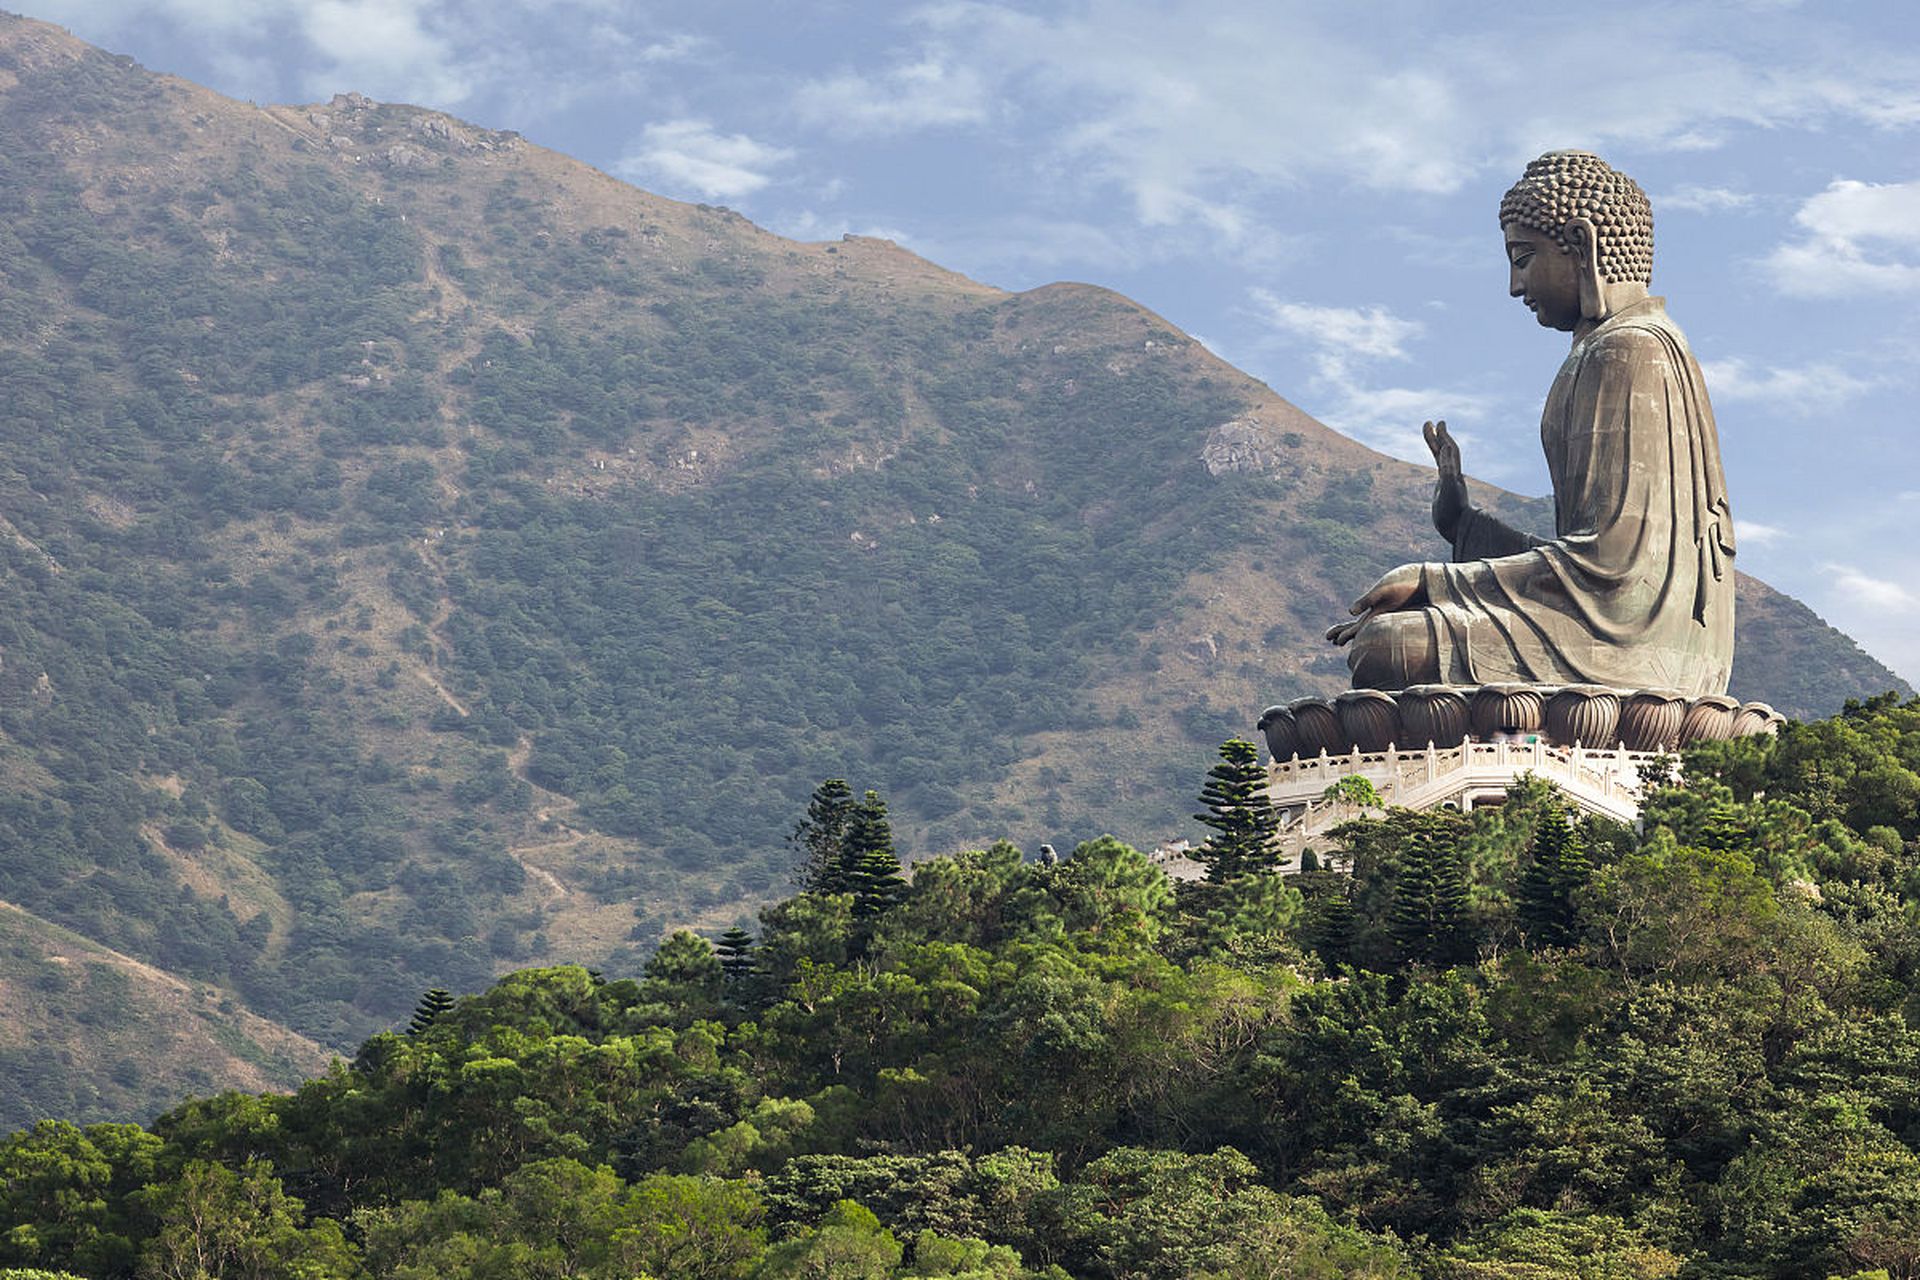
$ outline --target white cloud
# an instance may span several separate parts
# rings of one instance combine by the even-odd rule
[[[1063,119],[1036,165],[1080,165],[1127,193],[1144,223],[1212,226],[1230,246],[1235,230],[1263,222],[1270,193],[1334,181],[1404,193],[1449,193],[1549,148],[1574,145],[1670,152],[1719,148],[1741,129],[1865,121],[1891,128],[1920,110],[1920,68],[1912,59],[1805,37],[1820,20],[1787,12],[1729,33],[1722,5],[1620,3],[1608,8],[1604,42],[1633,54],[1608,64],[1607,74],[1542,77],[1597,35],[1585,10],[1541,11],[1513,24],[1492,8],[1395,6],[1391,21],[1354,23],[1347,9],[1245,0],[1087,0],[1069,8],[1034,13],[1002,3],[940,3],[918,11],[917,22],[1033,118]],[[1676,197],[1721,208],[1738,193],[1701,186]]]
[[[1800,296],[1829,297],[1920,291],[1920,180],[1893,184],[1875,184],[1839,179],[1803,203],[1794,220],[1802,232],[1799,240],[1781,245],[1767,258],[1767,265],[1783,290]]]
[[[1745,359],[1738,357],[1702,365],[1711,399],[1721,403],[1747,402],[1763,404],[1770,409],[1799,416],[1828,411],[1874,388],[1878,383],[1851,373],[1829,362],[1804,365],[1756,367]]]
[[[318,97],[349,86],[379,98],[404,98],[437,106],[464,102],[473,90],[473,69],[445,36],[429,28],[429,6],[419,0],[311,0],[299,12],[300,31],[325,63],[308,71],[304,79],[308,89]]]
[[[292,0],[144,0],[44,0],[34,6],[34,16],[64,25],[97,29],[115,23],[127,23],[138,17],[150,15],[191,24],[203,32],[224,35],[235,31],[259,29],[270,18],[288,11]]]
[[[1736,539],[1741,544],[1752,547],[1764,547],[1778,544],[1786,536],[1785,531],[1778,527],[1754,521],[1735,518],[1734,524]]]
[[[1754,195],[1728,188],[1693,185],[1684,185],[1666,193],[1649,196],[1656,215],[1670,211],[1698,213],[1718,213],[1750,207],[1754,202]]]
[[[1357,356],[1374,359],[1406,359],[1405,342],[1423,332],[1421,323],[1400,318],[1383,307],[1353,308],[1315,305],[1287,301],[1260,287],[1249,291],[1261,314],[1278,330],[1305,339],[1334,357]]]
[[[674,190],[688,191],[714,199],[740,199],[773,182],[773,171],[794,157],[793,151],[759,142],[742,134],[724,134],[702,119],[679,119],[647,125],[636,148],[614,166],[615,172],[634,181],[658,182]]]
[[[1249,290],[1256,314],[1291,345],[1307,347],[1313,371],[1311,388],[1325,398],[1316,405],[1315,414],[1339,431],[1393,456],[1420,462],[1431,461],[1419,425],[1437,416],[1468,423],[1484,420],[1495,406],[1494,397],[1455,388],[1377,386],[1368,365],[1409,360],[1408,343],[1424,333],[1424,326],[1378,306],[1359,308],[1317,305],[1286,300],[1266,289]],[[1465,449],[1474,441],[1471,431],[1457,434]],[[1494,474],[1504,468],[1482,465],[1479,474]]]
[[[1920,612],[1920,593],[1898,582],[1872,576],[1851,565],[1829,562],[1822,567],[1832,576],[1833,589],[1848,606],[1872,613],[1906,615]]]
[[[659,29],[632,0],[530,0],[509,6],[474,0],[40,0],[35,15],[70,26],[83,38],[112,47],[157,30],[190,47],[201,65],[166,67],[208,81],[224,92],[266,100],[317,99],[351,89],[381,100],[409,102],[450,110],[486,105],[503,121],[521,129],[582,99],[639,87],[664,64],[688,61],[709,47],[703,36]]]
[[[974,69],[953,64],[940,55],[927,54],[874,76],[849,72],[805,82],[794,95],[794,108],[801,122],[843,136],[880,136],[984,123],[991,99],[986,77]]]

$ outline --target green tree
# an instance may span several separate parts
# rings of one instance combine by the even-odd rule
[[[1469,894],[1462,845],[1462,823],[1457,814],[1442,810],[1419,814],[1410,821],[1397,851],[1397,870],[1387,924],[1400,958],[1411,962],[1438,965],[1456,963],[1471,953],[1472,938],[1468,916]]]
[[[1563,809],[1556,806],[1539,820],[1531,845],[1531,858],[1518,883],[1515,894],[1518,917],[1526,937],[1537,945],[1559,947],[1572,945],[1580,936],[1578,899],[1590,877],[1590,865],[1582,837]]]
[[[1349,883],[1343,878],[1311,899],[1308,912],[1308,938],[1316,954],[1329,966],[1352,963],[1356,931],[1356,923]]]
[[[842,1200],[827,1212],[817,1227],[770,1250],[758,1276],[766,1280],[890,1280],[905,1252],[890,1230],[883,1228],[874,1214],[851,1200]]]
[[[852,790],[843,779],[833,778],[820,782],[810,798],[805,817],[798,822],[787,839],[798,855],[793,879],[801,892],[818,893],[848,892],[851,886],[846,879],[845,842],[856,805]]]
[[[1596,875],[1590,912],[1594,927],[1613,963],[1630,978],[1665,974],[1688,982],[1714,976],[1735,979],[1754,973],[1764,961],[1766,942],[1781,911],[1777,897],[1744,854],[1677,846],[1663,830],[1638,849]]]
[[[135,1197],[157,1224],[141,1250],[138,1274],[143,1280],[324,1280],[350,1280],[358,1274],[357,1254],[335,1221],[325,1218],[303,1227],[303,1204],[287,1194],[266,1161],[249,1161],[238,1173],[211,1162],[189,1161],[173,1179],[147,1187]]]
[[[1449,1249],[1432,1274],[1444,1280],[1664,1280],[1679,1274],[1687,1260],[1652,1242],[1622,1219],[1601,1215],[1590,1216],[1533,1209],[1514,1210],[1467,1242]]]
[[[606,1242],[611,1275],[649,1274],[662,1278],[685,1277],[689,1280],[743,1280],[754,1273],[765,1249],[762,1201],[749,1183],[711,1178],[659,1174],[648,1177],[632,1188],[622,1222]]]
[[[132,1125],[100,1124],[84,1131],[64,1121],[43,1120],[0,1143],[0,1262],[16,1262],[122,1273],[132,1260],[135,1226],[129,1219],[126,1196],[152,1179],[162,1140]]]
[[[1322,793],[1322,799],[1338,804],[1346,812],[1363,809],[1383,807],[1384,802],[1378,791],[1370,780],[1361,775],[1348,775],[1329,785]]]
[[[1278,867],[1279,818],[1266,794],[1267,780],[1255,744],[1238,738],[1226,741],[1219,749],[1220,761],[1209,772],[1199,799],[1207,810],[1193,817],[1213,831],[1197,852],[1196,859],[1206,865],[1209,882],[1222,883],[1243,875],[1271,872]]]
[[[755,965],[753,937],[745,929],[736,924],[725,931],[715,945],[727,987],[731,990],[738,990],[752,977]]]
[[[422,996],[408,1025],[408,1034],[416,1036],[426,1031],[442,1016],[453,1009],[456,1002],[449,992],[441,988],[432,988]]]
[[[892,832],[885,803],[876,791],[868,790],[853,810],[847,825],[842,855],[844,881],[854,900],[853,907],[856,919],[868,920],[883,913],[899,901],[907,889],[899,859],[894,850]]]
[[[1131,1280],[1189,1280],[1258,1276],[1324,1280],[1360,1275],[1385,1280],[1411,1280],[1416,1271],[1400,1251],[1336,1223],[1312,1201],[1288,1200],[1260,1184],[1258,1168],[1232,1147],[1200,1155],[1122,1147],[1093,1162],[1054,1195],[1053,1211],[1063,1224],[1070,1266],[1080,1274]]]
[[[677,930],[663,941],[644,967],[645,979],[640,990],[643,996],[672,1010],[671,1018],[680,1023],[716,1015],[726,986],[723,963],[707,939],[688,930]]]

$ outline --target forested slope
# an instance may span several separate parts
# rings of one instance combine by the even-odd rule
[[[68,1267],[98,1280],[190,1274],[460,1280],[1082,1277],[1091,1280],[1400,1277],[1440,1280],[1913,1277],[1920,1257],[1920,702],[1877,701],[1832,720],[1694,752],[1683,784],[1651,791],[1645,832],[1568,819],[1547,787],[1523,784],[1497,809],[1356,819],[1329,849],[1349,870],[1281,876],[1261,867],[1178,888],[1140,854],[1111,838],[1084,843],[1061,865],[1027,863],[1008,845],[927,861],[903,884],[874,801],[811,827],[814,889],[763,912],[756,937],[671,936],[634,980],[566,968],[527,969],[463,1001],[428,998],[406,1033],[384,1034],[289,1097],[230,1093],[183,1103],[147,1128],[46,1122],[0,1144],[0,1263]]]
[[[1432,552],[1422,473],[1335,435],[1125,298],[1076,284],[1011,295],[950,274],[883,241],[794,244],[723,210],[664,201],[504,133],[350,96],[313,108],[257,108],[151,72],[26,19],[0,17],[0,894],[37,918],[167,971],[323,1044],[346,1046],[397,1017],[429,985],[472,991],[513,965],[568,958],[631,971],[669,925],[725,926],[785,889],[785,824],[823,775],[886,790],[910,849],[926,854],[1007,837],[1068,845],[1106,828],[1143,843],[1186,830],[1181,778],[1268,701],[1339,684],[1344,669],[1317,634],[1357,588],[1390,564]],[[1738,692],[1811,713],[1895,684],[1892,676],[1798,607],[1749,582]],[[120,1114],[155,1081],[100,1085],[79,1040],[98,1010],[80,985],[51,1002],[42,1045],[66,1070],[58,1090],[8,1077],[0,1116]]]

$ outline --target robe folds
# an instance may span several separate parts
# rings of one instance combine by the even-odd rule
[[[1424,614],[1436,666],[1417,675],[1461,685],[1507,682],[1671,689],[1693,696],[1725,693],[1732,665],[1734,630],[1733,528],[1713,416],[1699,367],[1660,297],[1649,297],[1610,316],[1574,346],[1553,382],[1542,417],[1542,440],[1554,488],[1556,534],[1550,541],[1520,533],[1478,509],[1469,509],[1456,530],[1453,562],[1423,566]]]

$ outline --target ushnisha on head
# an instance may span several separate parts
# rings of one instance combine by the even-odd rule
[[[1518,224],[1546,234],[1570,252],[1576,248],[1566,238],[1566,228],[1573,219],[1584,218],[1596,231],[1599,271],[1605,282],[1651,284],[1653,247],[1653,220],[1649,200],[1636,182],[1589,151],[1565,150],[1549,152],[1529,163],[1522,177],[1502,198],[1499,215],[1501,225]]]
[[[1552,151],[1529,163],[1522,178],[1504,195],[1499,212],[1511,269],[1510,293],[1525,300],[1542,325],[1580,335],[1622,307],[1646,296],[1652,268],[1653,228],[1650,204],[1639,185],[1588,151]]]

